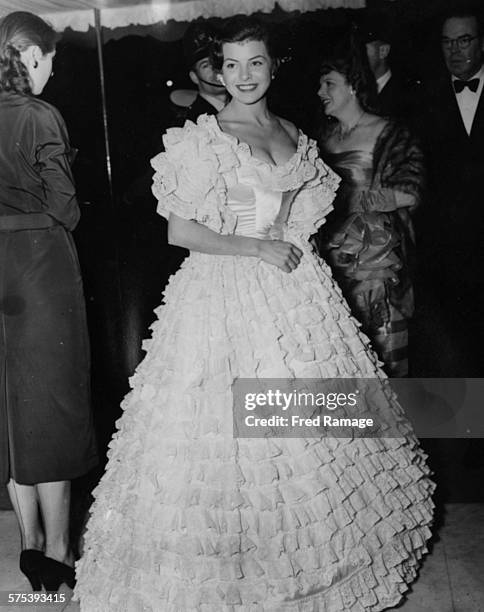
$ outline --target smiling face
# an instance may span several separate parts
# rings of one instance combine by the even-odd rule
[[[270,85],[273,71],[273,62],[263,41],[253,40],[248,40],[237,43],[224,43],[222,49],[223,55],[222,78],[227,90],[233,98],[244,104],[253,104],[262,99],[265,95]]]
[[[477,18],[470,16],[468,17],[453,17],[445,21],[442,31],[442,48],[446,65],[451,74],[460,79],[466,80],[473,76],[479,70],[482,63],[482,50],[483,42],[479,30]],[[468,48],[459,48],[457,41],[460,39],[469,42]]]
[[[337,118],[347,109],[350,104],[354,102],[355,95],[352,90],[344,75],[334,70],[322,76],[321,76],[318,94],[322,102],[325,114],[333,116]]]

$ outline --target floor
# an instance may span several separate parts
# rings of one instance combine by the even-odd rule
[[[421,569],[419,578],[415,583],[404,602],[394,609],[400,612],[484,612],[484,504],[471,504],[451,503],[444,506],[436,528],[436,533],[431,553],[427,556]],[[72,592],[64,584],[59,593],[66,595],[66,601],[62,604],[36,606],[34,605],[10,606],[6,604],[7,593],[30,593],[30,585],[17,569],[19,540],[14,516],[11,511],[2,511],[0,515],[0,538],[3,553],[0,559],[0,612],[20,612],[20,607],[26,608],[30,612],[79,612],[79,604],[70,600]]]

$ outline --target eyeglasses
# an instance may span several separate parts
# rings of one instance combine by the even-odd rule
[[[451,50],[455,42],[460,51],[468,48],[473,40],[478,38],[478,36],[463,35],[454,39],[448,38],[442,38],[441,41],[442,47],[446,50]]]

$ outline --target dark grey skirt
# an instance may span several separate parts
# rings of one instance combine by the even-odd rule
[[[14,231],[0,231],[0,478],[3,483],[12,478],[22,484],[68,480],[84,474],[98,462],[90,401],[90,356],[82,282],[76,251],[71,234],[60,225],[45,229]]]

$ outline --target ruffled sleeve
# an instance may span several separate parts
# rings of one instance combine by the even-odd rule
[[[165,150],[150,161],[155,173],[153,179],[152,191],[158,202],[157,212],[168,219],[170,212],[188,220],[194,220],[219,233],[226,234],[232,232],[235,225],[235,218],[226,204],[226,187],[221,170],[220,156],[208,130],[188,120],[183,128],[172,128],[167,131],[163,139]]]
[[[333,208],[332,204],[341,178],[329,168],[321,159],[315,141],[309,140],[301,160],[301,165],[304,181],[293,202],[290,215],[288,219],[288,227],[291,232],[303,238],[307,239],[317,231]]]

